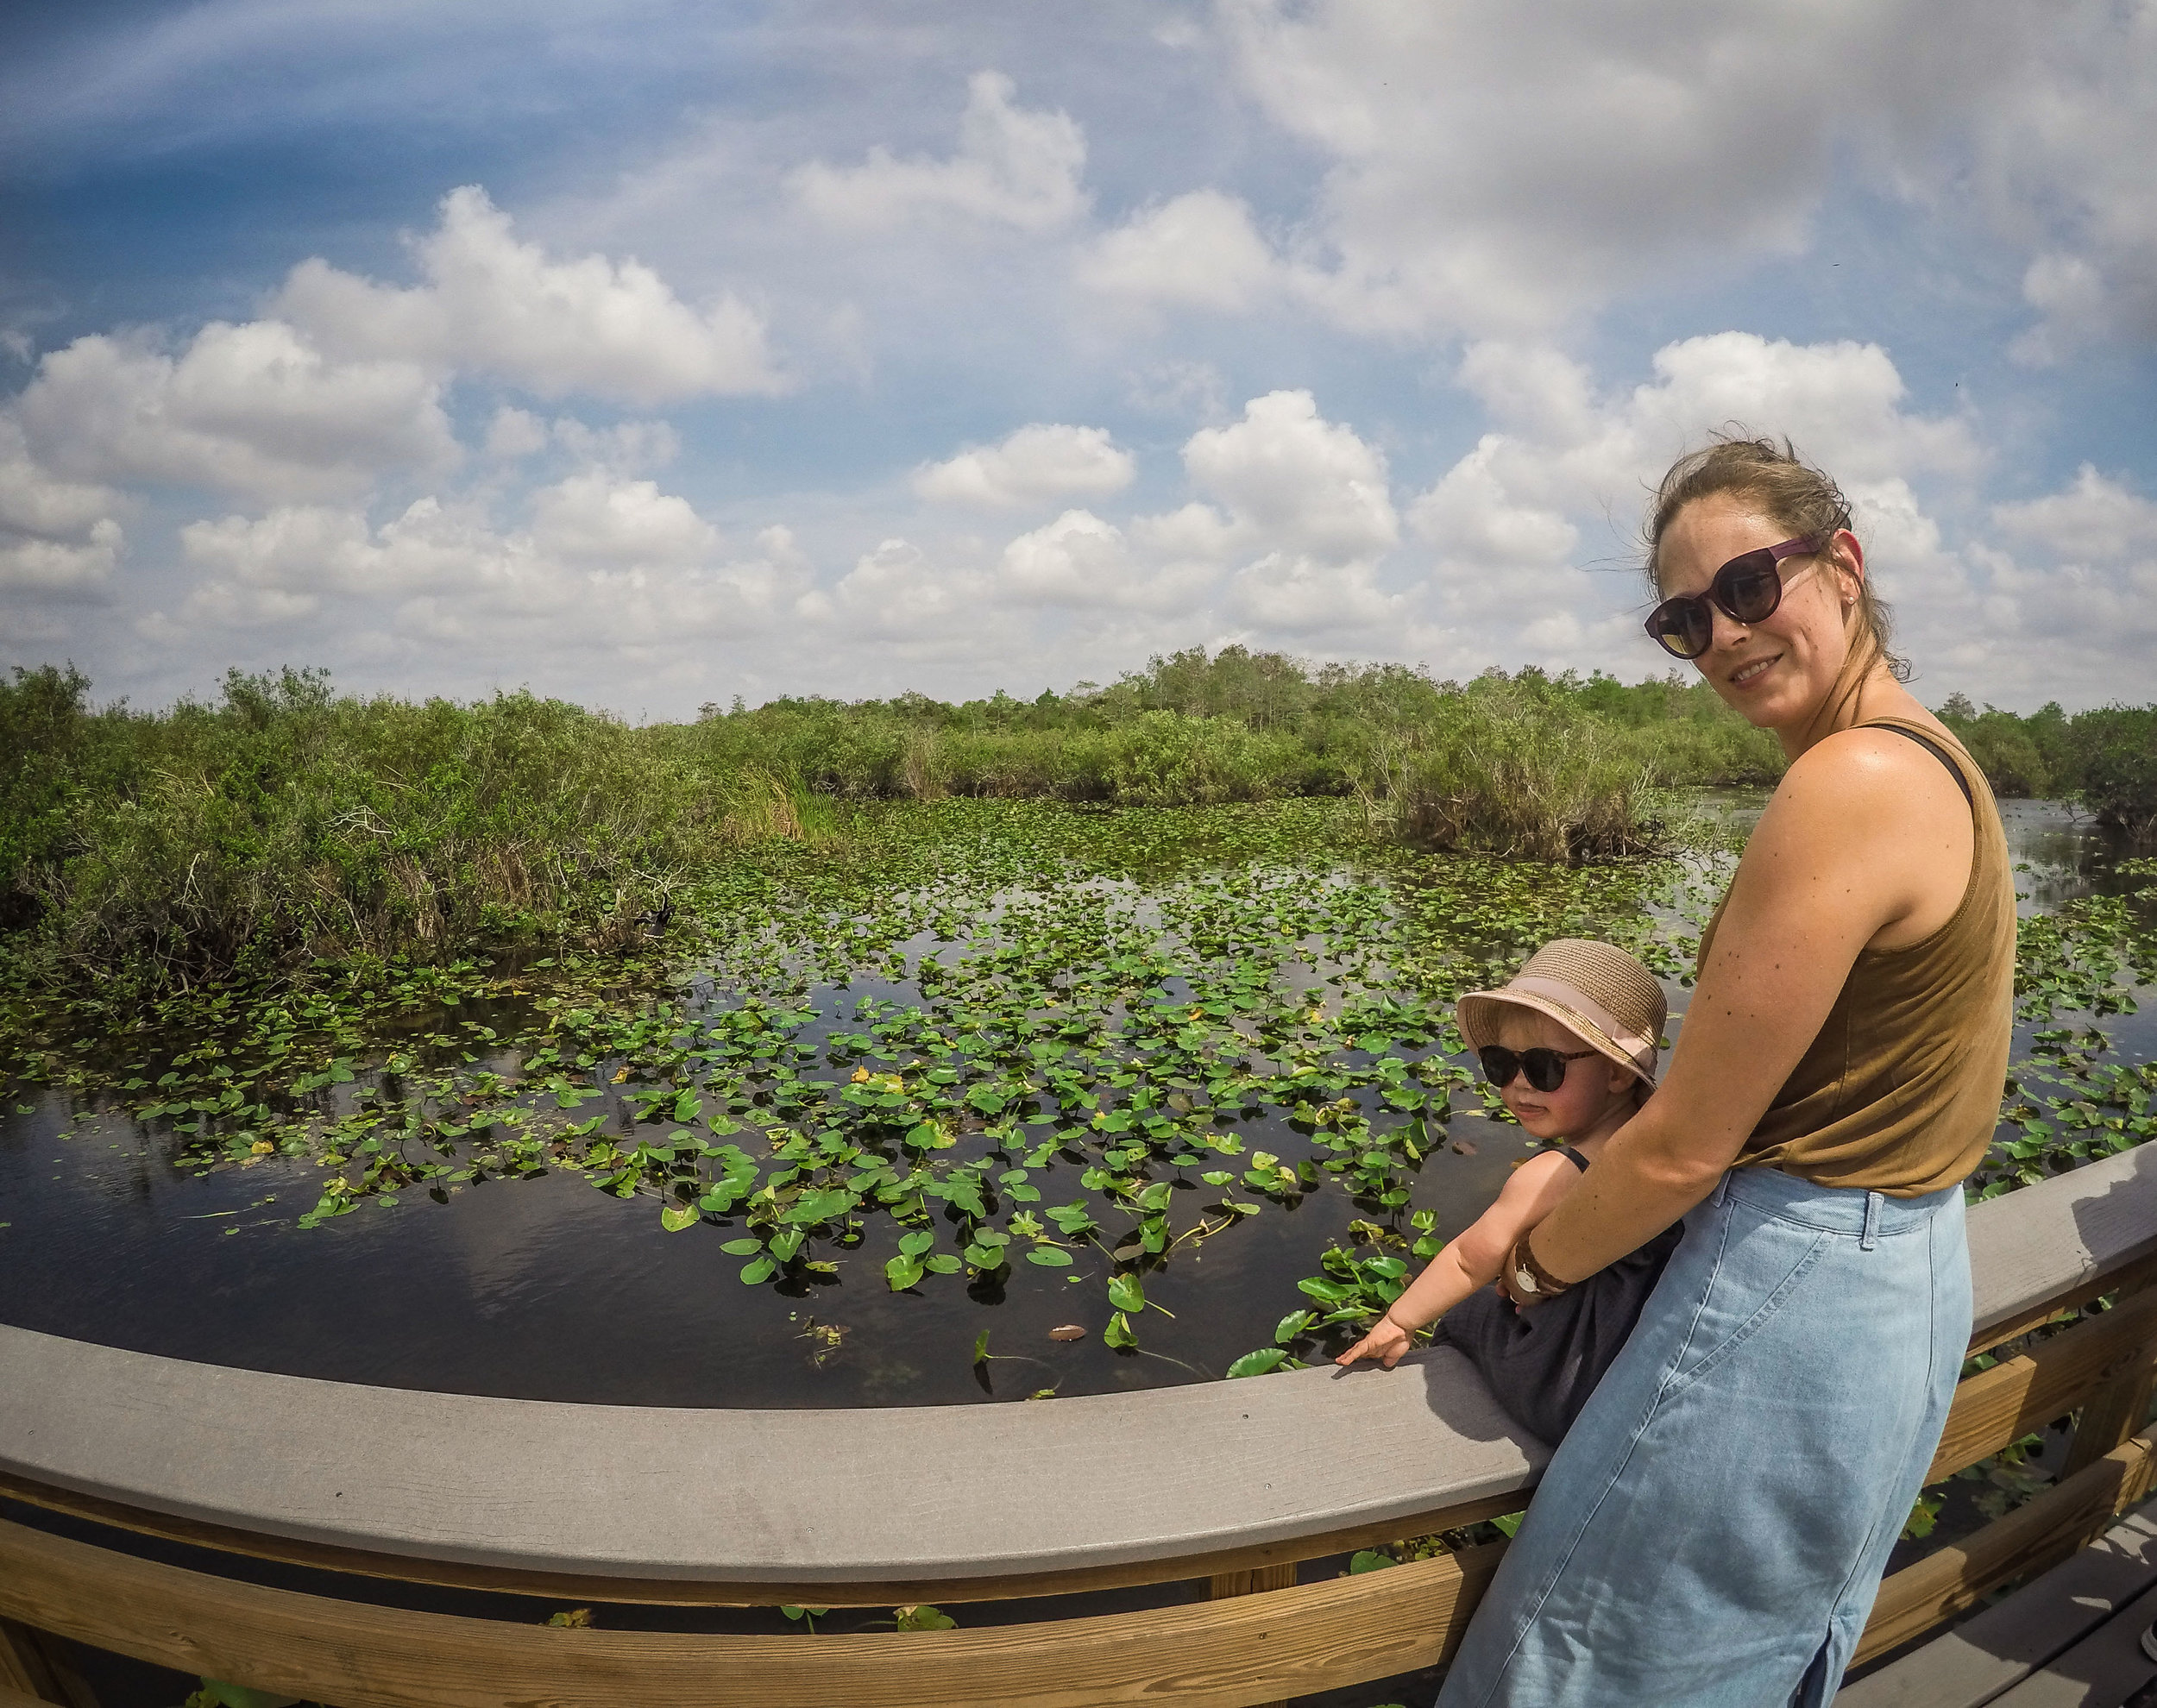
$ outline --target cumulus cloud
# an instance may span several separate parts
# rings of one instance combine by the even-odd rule
[[[2022,544],[2040,546],[2061,560],[2090,563],[2116,562],[2157,554],[2157,505],[2084,463],[2071,485],[2059,493],[2034,499],[1995,505],[1990,513],[1995,527]]]
[[[393,358],[331,359],[287,323],[261,321],[237,325],[213,321],[173,356],[146,335],[89,335],[45,355],[14,409],[28,445],[41,462],[68,479],[185,484],[276,499],[321,497],[364,490],[387,468],[446,468],[460,455],[441,405],[440,380],[415,361]]]
[[[58,479],[32,458],[18,424],[0,416],[0,593],[12,593],[71,601],[101,597],[111,579],[125,540],[116,514],[123,502],[118,493],[100,486]],[[10,613],[9,627],[21,628],[21,612]]]
[[[736,297],[722,293],[700,310],[683,303],[654,270],[634,260],[590,254],[568,261],[550,260],[538,244],[518,241],[509,219],[477,185],[465,185],[443,198],[438,227],[411,247],[426,284],[404,288],[361,278],[313,257],[294,268],[273,303],[273,311],[302,329],[324,349],[350,359],[397,360],[493,375],[544,398],[578,393],[644,405],[705,396],[773,394],[786,388],[769,349],[764,317]]]
[[[2086,2],[2043,13],[2011,84],[1975,110],[1974,168],[1949,177],[1942,195],[1972,194],[1994,231],[2030,253],[2022,292],[2039,318],[2012,348],[2020,359],[2041,366],[2091,342],[2105,338],[2148,339],[2157,333],[2157,180],[2148,170],[2151,136],[2157,134],[2157,13],[2146,6],[2106,6]]]
[[[1213,188],[1186,194],[1143,212],[1101,242],[1086,265],[1089,283],[1150,298],[1231,311],[1285,289],[1345,324],[1368,331],[1515,336],[1544,330],[1678,268],[1731,270],[1805,249],[1839,158],[1863,157],[1890,194],[1902,154],[1931,149],[1950,122],[2013,80],[2001,46],[2028,33],[1995,7],[1945,33],[1919,0],[1830,11],[1701,13],[1677,8],[1619,15],[1584,0],[1522,12],[1489,0],[1443,7],[1374,8],[1349,0],[1221,0],[1217,29],[1242,86],[1270,118],[1329,163],[1309,216],[1279,254],[1261,236],[1242,202]]]
[[[837,584],[831,599],[808,605],[808,615],[833,614],[852,634],[911,657],[965,657],[1016,644],[1020,633],[1009,612],[999,607],[990,575],[978,567],[935,556],[905,538],[894,536],[862,555]]]
[[[1025,109],[1016,104],[1014,81],[998,72],[985,69],[971,78],[958,152],[946,159],[898,158],[879,145],[858,166],[836,166],[817,160],[794,170],[788,183],[802,207],[824,224],[856,232],[889,230],[925,219],[957,219],[1041,234],[1064,226],[1086,210],[1090,199],[1081,183],[1087,148],[1082,127],[1063,112]]]
[[[1014,507],[1072,496],[1107,496],[1125,488],[1135,479],[1135,462],[1129,452],[1115,445],[1106,429],[1056,424],[1032,424],[1020,428],[996,445],[964,451],[948,461],[921,466],[913,476],[913,489],[923,498],[992,507]]]
[[[1144,302],[1225,311],[1240,311],[1286,282],[1286,274],[1242,200],[1213,190],[1199,190],[1142,210],[1124,224],[1102,235],[1081,258],[1078,274],[1081,283],[1096,291]]]
[[[1187,442],[1183,453],[1185,467],[1200,489],[1224,500],[1255,536],[1261,535],[1280,548],[1338,562],[1377,556],[1397,543],[1399,524],[1391,500],[1385,458],[1346,425],[1324,420],[1310,392],[1279,391],[1248,402],[1242,419],[1222,429],[1202,429]]]
[[[1249,401],[1242,420],[1224,428],[1200,430],[1185,446],[1184,461],[1195,485],[1227,505],[1232,532],[1246,550],[1258,551],[1235,573],[1229,604],[1245,620],[1274,633],[1301,637],[1375,628],[1402,613],[1406,600],[1377,587],[1377,565],[1399,538],[1384,456],[1345,425],[1324,421],[1308,391],[1283,391]]]
[[[417,643],[475,647],[477,656],[510,657],[532,645],[669,652],[767,630],[808,587],[809,568],[785,528],[766,528],[748,552],[728,552],[718,531],[682,499],[644,481],[590,469],[533,493],[525,526],[502,531],[479,505],[424,497],[377,527],[362,510],[334,505],[279,505],[262,515],[198,521],[181,530],[186,558],[202,575],[176,618],[154,619],[163,632],[321,621],[335,609]]]
[[[687,564],[707,560],[719,546],[719,532],[678,495],[663,493],[652,480],[618,480],[597,472],[574,475],[533,495],[531,533],[536,548],[550,556],[589,563]]]
[[[2015,700],[2047,694],[2072,700],[2143,698],[2148,658],[2157,648],[2157,503],[2085,464],[2067,487],[2036,499],[1994,505],[1991,536],[1967,548],[1968,569],[1959,603],[1924,615],[1925,631],[1953,646],[1960,683],[1977,697]]]
[[[1673,342],[1655,353],[1651,380],[1626,390],[1603,391],[1583,366],[1548,346],[1486,341],[1466,351],[1456,378],[1481,402],[1494,427],[1407,507],[1410,528],[1431,549],[1431,585],[1445,619],[1494,659],[1529,656],[1549,665],[1645,669],[1657,661],[1638,650],[1632,608],[1645,592],[1631,575],[1603,575],[1594,566],[1637,562],[1633,529],[1655,483],[1677,454],[1732,426],[1791,436],[1804,456],[1834,474],[1851,499],[1876,565],[1896,589],[1955,598],[1962,573],[1909,484],[1914,477],[1965,480],[1983,468],[1984,455],[1964,418],[1912,411],[1903,379],[1882,349],[1846,342],[1806,345],[1731,331]]]
[[[1399,537],[1383,457],[1347,426],[1324,419],[1309,392],[1279,392],[1249,401],[1239,421],[1193,433],[1182,449],[1186,474],[1203,498],[1169,512],[1140,516],[1123,528],[1079,508],[1009,542],[997,565],[994,587],[1009,601],[1101,612],[1126,610],[1163,617],[1193,614],[1217,596],[1233,617],[1277,635],[1299,637],[1368,628],[1398,612],[1402,601],[1376,587],[1377,566]]]
[[[1171,516],[1139,518],[1128,532],[1083,509],[1068,510],[1053,522],[1009,542],[1002,555],[997,582],[1002,595],[1017,603],[1095,610],[1126,610],[1167,618],[1194,611],[1223,573],[1229,528],[1210,506],[1196,505]]]

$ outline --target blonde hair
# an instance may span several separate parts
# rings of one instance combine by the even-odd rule
[[[1732,433],[1718,435],[1709,445],[1686,454],[1671,465],[1656,492],[1644,531],[1646,575],[1656,595],[1661,596],[1659,548],[1667,528],[1688,504],[1723,493],[1748,499],[1793,537],[1818,537],[1823,553],[1835,532],[1852,530],[1848,502],[1831,477],[1802,462],[1787,436],[1781,443]],[[1858,611],[1872,648],[1896,681],[1909,680],[1911,665],[1891,650],[1892,615],[1888,605],[1875,593],[1870,572],[1858,575]]]

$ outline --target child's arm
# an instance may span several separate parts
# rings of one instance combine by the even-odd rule
[[[1363,1358],[1376,1358],[1390,1370],[1412,1347],[1414,1333],[1495,1278],[1515,1241],[1550,1212],[1580,1177],[1580,1171],[1562,1154],[1547,1152],[1530,1159],[1516,1170],[1490,1208],[1459,1237],[1443,1247],[1360,1341],[1335,1361],[1344,1367]]]

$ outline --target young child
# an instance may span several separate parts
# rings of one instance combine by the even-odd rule
[[[1390,1369],[1411,1347],[1416,1329],[1442,1317],[1432,1341],[1454,1346],[1475,1363],[1500,1402],[1516,1422],[1553,1445],[1562,1437],[1626,1340],[1681,1234],[1682,1225],[1531,1310],[1518,1310],[1493,1284],[1514,1244],[1550,1212],[1651,1092],[1667,1006],[1659,984],[1636,958],[1605,942],[1557,939],[1536,952],[1504,988],[1463,995],[1456,1008],[1456,1022],[1507,1108],[1528,1133],[1552,1146],[1519,1165],[1490,1209],[1437,1255],[1361,1341],[1336,1360],[1343,1366],[1372,1357]]]

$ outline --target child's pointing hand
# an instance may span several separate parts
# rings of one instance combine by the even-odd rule
[[[1334,1361],[1343,1368],[1364,1358],[1377,1358],[1384,1368],[1391,1370],[1413,1345],[1413,1334],[1387,1315],[1382,1317],[1364,1337]]]

